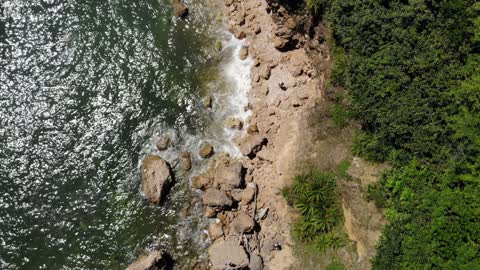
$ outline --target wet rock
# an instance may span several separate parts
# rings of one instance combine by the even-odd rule
[[[261,150],[262,146],[266,144],[266,139],[262,136],[259,134],[257,135],[250,135],[243,138],[240,143],[240,149],[243,155],[248,156],[252,158]]]
[[[164,135],[162,135],[157,142],[156,146],[159,151],[163,151],[167,149],[168,149],[169,146],[171,142],[171,140],[168,136]]]
[[[246,233],[248,233],[252,231],[255,225],[255,222],[249,215],[242,211],[240,211],[239,215],[235,218],[231,224],[230,223],[231,232],[235,233],[239,235]]]
[[[217,51],[221,51],[223,47],[222,42],[219,40],[218,39],[215,43],[215,50]]]
[[[248,265],[249,270],[262,270],[264,269],[263,265],[263,261],[262,257],[258,254],[257,253],[253,253],[251,254],[250,255],[250,260],[249,267]]]
[[[211,157],[214,153],[214,149],[212,145],[207,143],[206,143],[202,145],[199,151],[199,155],[203,158],[207,158]]]
[[[218,220],[217,221],[209,223],[207,228],[208,234],[212,242],[224,236],[222,223]]]
[[[238,241],[232,239],[228,240],[224,240],[218,241],[211,245],[208,250],[209,258],[211,263],[214,270],[239,269],[243,269],[247,267],[249,263],[248,257],[243,247],[239,245]]]
[[[225,123],[226,127],[232,129],[236,129],[241,130],[243,126],[243,122],[239,119],[234,117],[228,117],[225,121]]]
[[[202,197],[203,204],[210,207],[218,209],[225,209],[231,207],[233,202],[232,201],[225,193],[219,190],[212,188],[208,188],[205,192]]]
[[[186,16],[187,16],[189,11],[187,6],[180,0],[171,0],[174,10],[175,16],[182,18]]]
[[[181,153],[180,154],[180,159],[182,168],[184,171],[188,171],[191,170],[192,166],[192,162],[190,153],[188,152],[183,152]]]
[[[169,254],[165,252],[161,251],[153,251],[148,254],[140,256],[140,257],[127,268],[127,270],[165,270],[173,268],[173,260]]]
[[[244,46],[240,49],[239,56],[241,60],[243,60],[247,59],[249,52],[248,47]]]
[[[222,190],[227,191],[240,187],[242,184],[242,171],[243,167],[240,162],[219,161],[215,170],[214,180],[214,184]]]
[[[212,108],[213,100],[211,96],[208,96],[203,99],[203,103],[204,107],[209,108],[207,109],[211,109]]]
[[[192,181],[192,185],[193,187],[198,189],[202,189],[202,190],[207,188],[210,187],[213,181],[212,177],[206,173],[203,173],[203,174],[193,177]]]
[[[155,204],[160,204],[163,200],[166,195],[167,190],[169,189],[172,182],[172,178],[169,164],[164,160],[158,156],[148,156],[143,160],[142,171],[142,190],[147,200]]]

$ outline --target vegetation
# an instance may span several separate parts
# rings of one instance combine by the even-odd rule
[[[362,129],[353,141],[353,152],[373,161],[390,161],[394,167],[382,177],[379,184],[369,187],[369,197],[382,207],[389,222],[383,233],[377,256],[373,260],[373,269],[480,269],[480,15],[480,2],[473,0],[409,0],[405,1],[385,0],[330,0],[325,14],[332,29],[334,53],[339,55],[333,74],[334,83],[349,89],[351,109]]]
[[[335,175],[312,170],[307,174],[302,174],[295,177],[292,185],[283,189],[282,194],[290,205],[296,208],[299,212],[301,216],[294,226],[294,237],[297,239],[307,243],[313,248],[318,251],[324,251],[329,248],[337,248],[344,245],[346,240],[343,232],[340,227],[343,216],[340,208],[339,199],[336,189]]]

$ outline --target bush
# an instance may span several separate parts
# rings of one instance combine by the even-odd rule
[[[351,118],[352,117],[352,113],[342,106],[337,104],[335,104],[332,109],[331,108],[330,114],[334,122],[337,126],[342,128],[346,126]]]

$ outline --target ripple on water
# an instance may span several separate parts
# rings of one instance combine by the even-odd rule
[[[154,243],[173,251],[182,259],[195,252],[190,243],[193,236],[185,232],[195,227],[196,220],[188,220],[180,231],[177,211],[188,202],[191,195],[185,185],[186,179],[181,179],[164,207],[152,207],[145,203],[138,192],[140,178],[138,169],[142,156],[153,150],[151,140],[159,130],[171,129],[181,134],[179,141],[195,143],[213,118],[198,107],[200,87],[193,74],[199,73],[211,57],[212,37],[217,31],[206,15],[211,11],[195,12],[186,22],[174,19],[166,0],[129,1],[125,0],[96,1],[92,0],[5,0],[0,3],[0,159],[0,269],[89,269],[122,268],[140,251]],[[193,10],[205,8],[193,5]]]

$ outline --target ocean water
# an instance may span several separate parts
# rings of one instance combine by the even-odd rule
[[[223,122],[227,116],[248,117],[246,93],[250,87],[249,82],[251,59],[240,61],[238,52],[243,44],[225,31],[225,23],[212,2],[188,1],[192,14],[185,20],[176,19],[167,0],[0,0],[0,269],[123,269],[143,252],[159,248],[169,251],[176,261],[178,270],[187,266],[199,256],[203,256],[207,242],[202,230],[205,222],[197,205],[188,217],[182,216],[181,211],[198,196],[189,186],[191,176],[206,168],[206,164],[196,154],[201,143],[207,141],[213,144],[218,152],[226,152],[234,156],[239,154],[231,140],[239,134],[226,129]],[[175,166],[178,153],[185,150],[193,152],[194,170],[189,175],[176,170],[176,183],[163,206],[152,206],[143,199],[140,191],[142,158],[150,154],[160,155]],[[163,153],[154,148],[160,134],[168,134],[173,140],[173,147]],[[213,96],[214,106],[211,111],[203,107],[202,98]],[[223,49],[219,52],[214,49],[216,40],[222,41]]]

